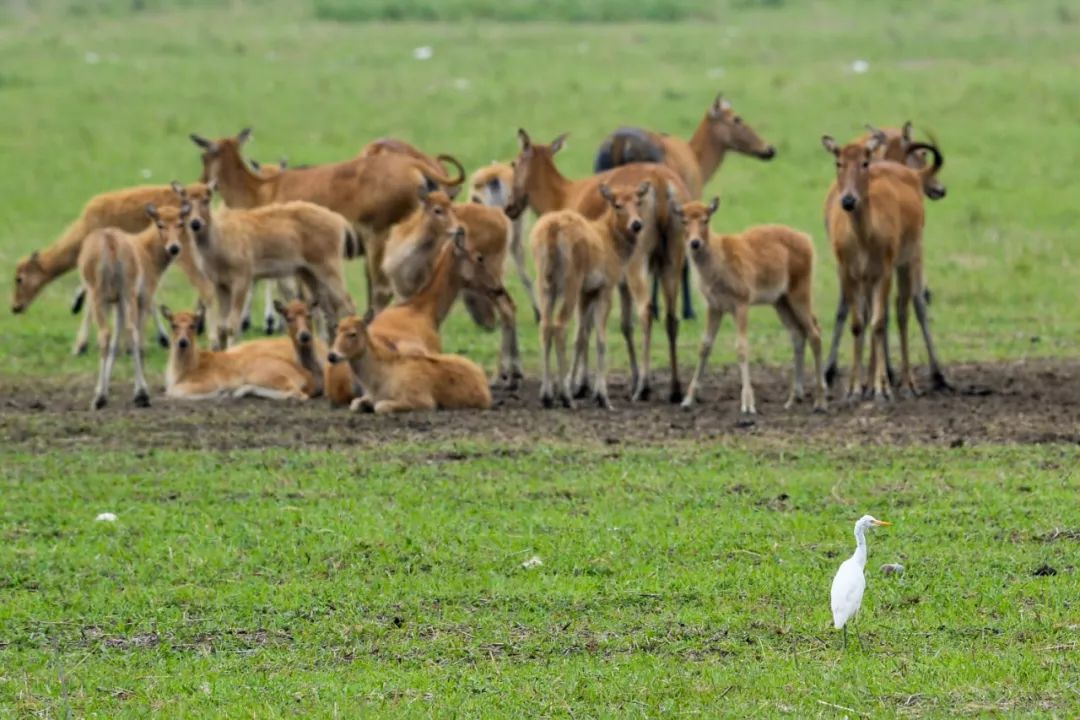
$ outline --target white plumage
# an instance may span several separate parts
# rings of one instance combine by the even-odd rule
[[[864,573],[867,555],[866,532],[873,527],[891,525],[891,523],[878,520],[868,514],[856,521],[854,532],[857,544],[854,554],[842,563],[833,580],[831,591],[831,606],[835,628],[844,630],[844,638],[846,644],[846,624],[860,609],[866,583]]]

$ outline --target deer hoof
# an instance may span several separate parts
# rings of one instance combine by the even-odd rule
[[[134,394],[133,402],[136,407],[150,407],[150,401],[148,393],[145,389],[141,389]]]
[[[99,410],[105,407],[107,403],[107,397],[104,395],[99,395],[94,398],[91,404],[91,409],[95,410]]]

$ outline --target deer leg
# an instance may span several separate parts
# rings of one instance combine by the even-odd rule
[[[89,335],[91,322],[91,311],[87,310],[81,319],[74,344],[72,350],[73,355],[78,356],[86,353],[88,348]],[[87,291],[83,287],[84,295]]]
[[[740,409],[743,414],[756,414],[755,400],[749,372],[749,358],[748,335],[747,330],[749,305],[739,303],[734,310],[734,318],[737,332],[736,343],[736,353],[740,368],[741,384],[742,384]]]
[[[626,344],[630,369],[630,391],[632,395],[639,381],[639,369],[633,335],[633,308],[632,297],[627,283],[623,280],[619,284],[618,288],[620,301],[620,328]]]
[[[516,390],[520,381],[524,377],[520,353],[516,324],[516,306],[512,297],[501,287],[494,300],[495,308],[499,316],[502,337],[501,341],[500,362],[500,376],[507,389],[511,391]]]
[[[133,341],[134,392],[133,401],[137,407],[146,407],[150,406],[149,392],[144,372],[142,349],[142,335],[144,319],[146,312],[145,303],[137,299],[125,303],[125,323],[130,330]],[[156,320],[158,313],[154,313]]]
[[[692,298],[690,266],[689,261],[685,259],[682,270],[682,295],[683,311],[682,315],[683,319],[694,319],[696,316],[693,306]]]
[[[916,316],[919,323],[927,350],[934,390],[953,390],[952,386],[948,381],[943,371],[936,352],[936,348],[930,330],[925,293],[921,291],[922,285],[922,274],[921,257],[912,261],[912,279],[914,307]]]
[[[251,312],[253,304],[254,292],[254,285],[253,283],[252,291],[246,296],[241,319],[240,330],[241,333],[245,333],[251,328]]]
[[[106,405],[109,380],[112,368],[118,349],[121,324],[114,335],[110,327],[107,308],[100,304],[94,292],[89,289],[90,299],[90,307],[97,330],[97,337],[99,349],[99,372],[94,398],[91,404],[91,409],[101,409]]]
[[[571,372],[572,398],[583,398],[587,396],[590,390],[588,374],[588,343],[593,321],[594,300],[583,296],[578,302],[578,322],[573,361]]]
[[[513,221],[510,247],[518,275],[525,289],[534,313],[535,320],[539,323],[540,311],[534,286],[529,274],[525,254],[525,245],[523,239],[523,231],[524,215]]]
[[[642,262],[637,262],[628,269],[625,277],[633,303],[636,315],[642,326],[643,335],[640,370],[637,376],[637,381],[633,389],[632,400],[637,401],[643,401],[648,399],[651,392],[650,382],[651,352],[652,307],[649,301],[649,276]]]
[[[801,403],[805,397],[804,382],[804,370],[806,337],[802,324],[795,314],[786,295],[778,301],[774,306],[783,325],[788,329],[793,349],[793,369],[792,382],[788,397],[784,406],[786,410],[790,409],[797,403]]]
[[[699,347],[698,362],[685,396],[682,402],[682,407],[689,410],[695,402],[698,390],[706,369],[708,361],[723,315],[723,311],[709,305],[707,309],[707,326]]]
[[[676,404],[682,400],[682,389],[679,376],[678,361],[678,339],[679,319],[678,315],[679,285],[681,277],[681,270],[680,265],[685,268],[685,263],[670,265],[664,269],[661,276],[661,284],[664,295],[665,305],[665,329],[668,342],[670,375],[669,396],[669,401]]]
[[[251,278],[240,280],[232,290],[229,299],[226,342],[224,348],[234,345],[239,334],[240,323],[244,305],[246,298],[252,287]]]
[[[850,309],[853,305],[854,311],[851,318],[851,329],[853,340],[853,361],[848,394],[848,400],[856,400],[861,397],[864,384],[862,364],[865,336],[864,332],[868,313],[866,298],[862,288],[862,284],[846,279],[845,298]]]
[[[607,365],[607,346],[606,337],[607,323],[611,308],[611,288],[602,291],[596,301],[596,305],[593,312],[596,337],[597,362],[594,389],[594,401],[600,407],[608,410],[612,409],[609,399],[606,381]]]
[[[884,338],[887,333],[885,314],[889,296],[891,283],[891,273],[884,273],[873,286],[871,318],[872,334],[871,367],[874,398],[881,400],[891,399],[892,393],[885,369],[886,359],[886,347]]]
[[[838,373],[838,352],[849,312],[849,303],[842,288],[836,309],[834,328],[824,378],[829,388],[833,385]]]
[[[901,368],[900,381],[902,386],[914,397],[918,396],[918,391],[915,385],[910,362],[910,353],[908,329],[909,323],[909,309],[914,289],[912,285],[910,267],[897,267],[897,287],[896,310],[900,338],[901,358]]]

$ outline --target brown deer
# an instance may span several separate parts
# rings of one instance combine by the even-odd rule
[[[323,362],[328,353],[328,346],[315,333],[312,321],[312,311],[317,308],[317,300],[308,303],[300,299],[284,302],[276,298],[272,302],[275,310],[281,317],[288,336],[253,340],[233,346],[226,351],[233,353],[252,353],[275,356],[290,362],[296,362],[310,375],[310,382],[306,387],[307,394],[312,398],[322,395],[328,382],[327,369]]]
[[[312,388],[312,377],[296,361],[263,352],[257,344],[250,347],[239,346],[228,351],[202,351],[197,344],[197,328],[203,324],[204,306],[196,312],[172,312],[164,304],[159,310],[171,327],[171,347],[166,373],[166,395],[173,398],[192,400],[212,399],[231,395],[235,397],[254,396],[278,400],[287,399],[306,400]]]
[[[589,219],[595,219],[605,212],[607,204],[599,189],[600,185],[638,186],[647,180],[655,193],[654,211],[644,218],[644,226],[625,276],[619,287],[623,332],[630,354],[633,395],[634,400],[645,400],[651,392],[649,375],[652,316],[649,297],[648,276],[659,277],[665,301],[666,325],[671,373],[669,398],[673,403],[682,399],[677,360],[678,317],[675,308],[685,253],[681,224],[669,209],[669,194],[673,193],[680,203],[689,200],[685,185],[674,171],[663,165],[644,163],[625,165],[604,173],[573,181],[564,177],[554,164],[554,156],[564,145],[566,135],[560,135],[549,145],[533,144],[525,130],[518,130],[521,149],[514,163],[514,179],[511,196],[506,212],[512,219],[518,217],[528,205],[538,214],[564,209],[576,210]],[[642,367],[640,373],[633,349],[632,318],[634,305],[643,327]]]
[[[406,299],[416,294],[427,281],[430,276],[432,260],[446,242],[456,234],[460,224],[452,206],[452,199],[442,191],[430,192],[426,186],[420,186],[418,193],[421,203],[410,216],[392,228],[388,239],[382,269],[399,299]]]
[[[195,204],[185,241],[189,243],[204,273],[215,288],[219,315],[217,347],[227,348],[239,333],[242,312],[254,279],[299,277],[318,301],[332,333],[337,317],[354,312],[354,307],[345,285],[343,261],[349,244],[355,242],[355,234],[350,223],[339,214],[311,202],[293,201],[250,209],[212,208],[209,199]]]
[[[708,308],[707,326],[700,347],[698,364],[682,405],[685,409],[693,406],[724,312],[734,315],[737,332],[736,348],[741,376],[741,413],[756,414],[756,403],[749,373],[747,326],[749,308],[754,305],[772,305],[791,335],[794,352],[794,366],[792,386],[785,408],[802,401],[804,394],[803,368],[806,342],[809,338],[814,360],[815,411],[824,411],[826,402],[821,360],[821,342],[820,331],[812,306],[814,252],[812,239],[808,235],[782,225],[756,226],[738,234],[715,234],[710,229],[708,222],[720,203],[717,197],[709,205],[696,201],[674,209],[685,221],[689,259],[697,269]]]
[[[98,380],[91,407],[98,410],[106,405],[109,384],[120,337],[126,329],[131,335],[135,382],[134,404],[138,406],[149,406],[149,394],[143,368],[142,335],[146,312],[152,312],[154,295],[162,274],[181,251],[180,240],[191,206],[156,208],[150,203],[143,211],[153,223],[136,236],[114,228],[93,230],[82,240],[77,262],[81,279],[89,300],[88,317],[92,317],[97,327],[100,360]],[[109,308],[115,308],[116,318],[115,334],[109,324]]]
[[[452,178],[435,172],[428,162],[405,152],[378,150],[343,162],[284,170],[269,179],[252,171],[241,155],[241,149],[252,133],[249,127],[234,137],[211,141],[197,135],[190,136],[202,151],[203,177],[206,182],[216,179],[225,203],[231,208],[250,208],[293,200],[306,200],[337,212],[353,223],[363,242],[363,251],[367,258],[369,308],[376,313],[392,300],[392,290],[381,269],[386,240],[391,227],[409,216],[419,202],[415,189],[421,184],[436,183],[445,187],[456,187],[464,181],[464,173],[458,161],[448,158],[458,169],[458,177]]]
[[[552,407],[556,398],[566,407],[573,407],[571,396],[584,396],[588,391],[587,347],[591,333],[596,335],[597,365],[593,391],[594,402],[602,408],[611,409],[607,388],[606,329],[612,293],[625,273],[633,255],[637,238],[645,226],[638,209],[644,200],[654,200],[651,185],[646,181],[638,187],[610,187],[601,183],[600,192],[610,206],[599,219],[589,220],[574,210],[555,211],[542,215],[533,228],[530,241],[536,269],[541,307],[540,336],[543,370],[540,398],[543,407]],[[577,334],[572,368],[567,373],[566,356],[566,334],[570,319],[577,312]],[[551,355],[554,346],[558,369],[557,392],[552,379]]]
[[[494,162],[476,171],[471,182],[471,203],[497,208],[501,211],[508,203],[513,183],[513,167],[508,163]],[[535,319],[539,321],[540,313],[534,286],[527,267],[524,240],[524,216],[520,215],[511,221],[512,233],[510,243],[510,249],[518,275],[525,289],[533,309]]]
[[[936,147],[921,143],[912,143],[907,152],[929,151],[933,156],[933,164],[917,171],[890,161],[872,162],[881,138],[873,137],[865,144],[856,142],[841,146],[829,136],[822,136],[823,147],[836,158],[838,190],[827,210],[827,226],[838,267],[845,302],[855,310],[852,320],[854,359],[848,397],[860,397],[866,384],[862,370],[863,333],[868,323],[872,333],[870,380],[875,398],[891,398],[891,388],[886,380],[884,356],[884,313],[889,297],[892,272],[896,272],[898,288],[897,312],[901,343],[901,383],[913,394],[917,394],[910,366],[907,331],[909,304],[913,302],[927,348],[935,389],[947,388],[948,384],[938,361],[928,322],[922,275],[922,235],[925,218],[923,200],[928,175],[936,175],[943,163],[943,157]]]
[[[719,93],[703,117],[689,141],[636,127],[623,127],[608,136],[598,149],[594,162],[594,172],[599,173],[625,164],[639,162],[655,162],[665,164],[679,174],[693,199],[701,199],[704,187],[720,167],[728,151],[744,154],[764,160],[771,160],[776,154],[775,147],[765,142],[734,110],[730,102]],[[694,318],[689,279],[689,265],[683,265],[683,318]],[[654,281],[652,295],[654,308],[658,306],[658,285]]]
[[[128,233],[138,233],[147,228],[148,222],[145,208],[152,203],[156,208],[179,207],[181,201],[170,186],[141,186],[103,193],[92,198],[84,207],[80,215],[53,244],[22,259],[17,264],[15,274],[12,313],[23,313],[43,287],[56,278],[76,268],[82,244],[87,235],[95,230],[113,228]],[[178,264],[198,291],[200,299],[208,300],[212,295],[212,289],[196,266],[194,258],[182,254],[178,259]],[[86,352],[88,345],[90,318],[87,314],[82,321],[72,351],[76,355]],[[85,297],[85,288],[80,287],[75,296],[72,309],[75,314],[81,310]],[[187,186],[186,190],[191,197],[200,197],[207,189],[200,182]],[[167,332],[158,323],[158,342],[167,347]]]
[[[488,409],[491,405],[491,394],[482,369],[470,360],[457,355],[400,353],[372,339],[365,321],[353,315],[341,321],[333,346],[328,358],[334,364],[348,362],[364,391],[362,396],[353,400],[350,409],[354,411],[372,411],[379,414],[420,410]]]
[[[876,138],[872,162],[884,160],[905,164],[916,171],[926,167],[926,152],[908,153],[908,148],[915,142],[913,125],[909,120],[900,129],[890,128],[879,129],[867,124],[867,133],[852,141],[866,145],[871,138]],[[849,309],[845,303],[841,292],[837,305],[833,335],[826,367],[826,382],[831,386],[834,381],[838,370],[837,359],[840,342],[847,320]],[[936,200],[946,197],[946,187],[936,175],[923,175],[923,192],[928,199]],[[887,331],[884,338],[886,371],[890,385],[896,385],[897,377],[892,365]],[[827,209],[832,203],[837,190],[835,181],[826,198],[825,206],[827,223]],[[928,305],[931,293],[927,286],[921,291]],[[885,323],[888,328],[888,311],[886,307]]]

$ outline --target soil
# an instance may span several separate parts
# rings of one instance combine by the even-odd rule
[[[580,400],[577,409],[542,409],[538,401],[538,381],[531,377],[517,393],[495,390],[495,408],[484,412],[418,413],[378,417],[330,407],[325,400],[276,402],[256,399],[180,402],[157,395],[148,409],[132,406],[129,385],[115,381],[109,406],[98,412],[89,410],[92,378],[4,380],[0,404],[0,445],[12,450],[194,448],[227,450],[268,447],[344,448],[406,443],[464,440],[518,445],[539,440],[578,444],[660,444],[677,440],[705,441],[747,437],[789,445],[925,445],[955,447],[967,445],[1064,442],[1080,444],[1080,360],[1039,360],[955,365],[948,369],[954,390],[885,402],[831,402],[827,414],[813,414],[808,402],[786,412],[787,369],[768,367],[752,367],[759,415],[749,419],[740,416],[738,374],[733,366],[712,374],[699,396],[701,402],[689,412],[667,402],[665,377],[655,378],[653,399],[643,403],[629,402],[625,377],[615,375],[610,383],[614,411],[604,411]],[[929,387],[928,379],[920,376],[921,387]]]

